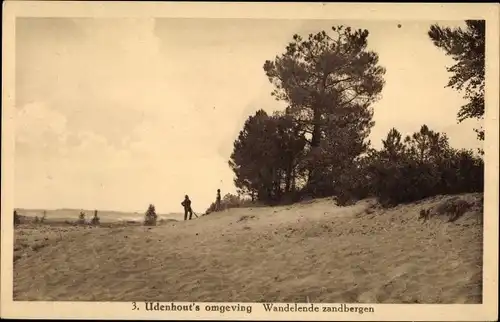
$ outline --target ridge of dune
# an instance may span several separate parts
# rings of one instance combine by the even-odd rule
[[[189,221],[168,221],[156,227],[135,226],[105,227],[65,227],[22,225],[15,230],[14,276],[14,300],[117,301],[149,300],[168,301],[310,302],[379,303],[482,303],[482,194],[464,194],[456,196],[439,196],[389,209],[378,207],[374,200],[364,200],[347,207],[339,207],[329,198],[313,200],[309,202],[276,207],[235,208]],[[425,222],[418,219],[420,210],[436,206],[452,198],[466,200],[475,205],[455,222],[448,222],[444,217],[436,216]]]

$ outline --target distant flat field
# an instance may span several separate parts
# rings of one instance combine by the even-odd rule
[[[45,210],[46,214],[46,219],[49,221],[75,221],[78,219],[79,215],[82,210],[74,209],[58,209],[54,210],[32,209],[16,209],[19,215],[29,217],[29,218],[42,217]],[[98,215],[102,223],[103,222],[132,221],[137,221],[142,222],[144,219],[144,213],[134,212],[104,211],[98,211]],[[183,220],[184,213],[171,213],[167,214],[158,214],[160,219],[170,219]],[[87,220],[91,220],[94,215],[94,210],[84,210]]]
[[[42,224],[22,224],[15,229],[14,258],[14,300],[73,301],[142,301],[147,300],[170,301],[312,302],[359,303],[482,303],[482,262],[483,236],[481,194],[467,194],[458,196],[441,196],[385,210],[366,199],[350,207],[338,207],[328,198],[287,206],[231,209],[189,221],[167,221],[158,226],[150,228],[138,225],[98,227]],[[474,206],[456,221],[450,222],[443,216],[436,215],[425,222],[418,219],[420,210],[436,207],[451,198],[468,200]]]

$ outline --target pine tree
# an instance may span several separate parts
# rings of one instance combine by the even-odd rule
[[[249,117],[234,144],[234,148],[229,161],[229,165],[236,175],[234,181],[239,193],[251,195],[252,199],[256,196],[258,200],[268,203],[277,202],[295,186],[296,172],[305,142],[304,138],[299,134],[288,116],[276,113],[270,117],[264,110],[259,110],[254,115]]]
[[[145,214],[145,216],[144,225],[149,226],[155,226],[157,221],[157,215],[155,210],[155,206],[152,204],[150,204]]]
[[[364,142],[373,126],[371,104],[378,99],[384,84],[385,69],[378,65],[378,55],[366,49],[369,32],[365,30],[352,31],[350,27],[332,27],[333,35],[322,31],[311,35],[305,40],[299,35],[293,35],[293,41],[286,46],[285,53],[271,61],[266,61],[263,67],[270,82],[276,87],[272,94],[276,99],[289,103],[287,113],[293,116],[294,120],[307,135],[309,156],[306,162],[308,177],[308,184],[313,190],[317,190],[314,186],[325,179],[332,180],[360,154],[367,148],[368,144]]]
[[[389,161],[393,162],[398,161],[405,152],[405,146],[402,140],[401,134],[396,128],[392,128],[389,132],[385,140],[382,140],[383,148],[381,151],[381,158],[385,158]]]
[[[261,198],[267,195],[272,185],[272,156],[274,152],[270,139],[269,116],[264,110],[258,110],[255,114],[247,119],[238,137],[235,141],[233,147],[233,151],[230,157],[229,164],[236,176],[234,180],[235,186],[241,190],[245,190],[251,193],[255,193]]]
[[[445,51],[446,55],[451,56],[456,63],[452,66],[447,68],[448,72],[452,73],[449,82],[446,86],[464,92],[464,98],[469,102],[461,107],[457,115],[458,123],[468,119],[475,119],[482,120],[484,117],[485,103],[484,105],[485,82],[485,33],[486,25],[485,20],[466,20],[466,29],[442,27],[437,24],[431,26],[428,34],[435,46]],[[479,140],[484,140],[484,130],[482,129],[475,129]]]

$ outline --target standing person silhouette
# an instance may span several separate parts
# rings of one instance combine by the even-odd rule
[[[188,196],[189,195],[185,195],[185,198],[181,204],[184,208],[184,220],[187,220],[188,216],[188,212],[189,214],[189,220],[193,219],[192,218],[192,214],[193,214],[191,206],[191,201]]]
[[[216,204],[216,211],[221,211],[221,198],[220,189],[217,189]]]

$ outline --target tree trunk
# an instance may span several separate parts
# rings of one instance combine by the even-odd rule
[[[321,116],[319,112],[315,110],[314,114],[313,127],[313,131],[311,141],[311,147],[314,148],[319,146],[321,137],[321,130],[320,126]]]
[[[313,123],[313,131],[311,141],[311,151],[313,151],[318,147],[319,147],[321,139],[321,126],[320,128],[321,115],[320,113],[316,108],[314,112]],[[317,162],[313,162],[313,164],[309,166],[309,170],[308,181],[307,185],[309,185],[313,186],[316,181],[317,177],[316,171],[314,164]]]
[[[287,195],[290,191],[292,176],[292,167],[291,163],[287,168],[285,176],[285,192]]]
[[[274,173],[273,178],[274,176],[273,183],[274,189],[273,197],[274,201],[279,201],[281,197],[281,192],[282,174],[280,169],[278,169],[274,171]]]

